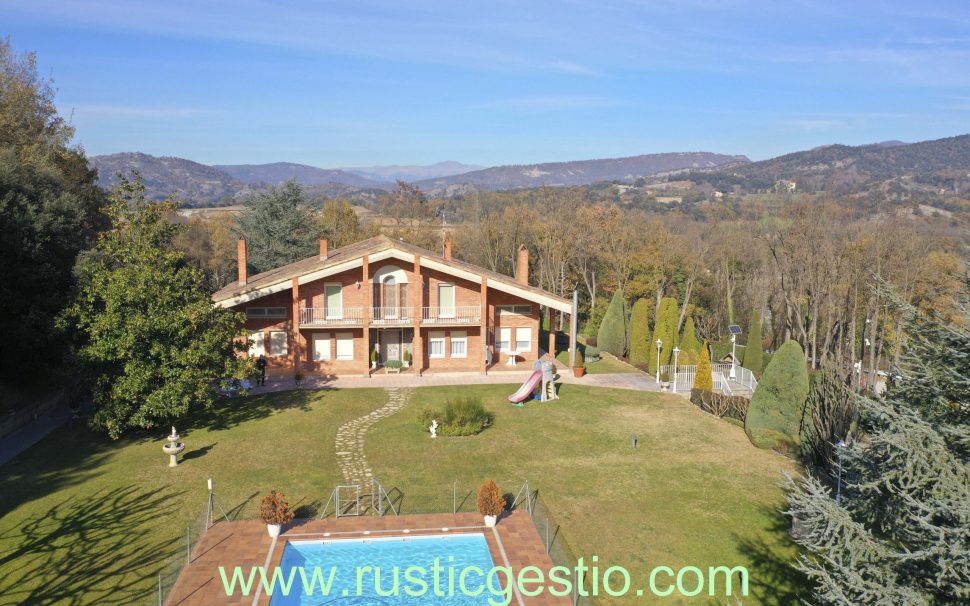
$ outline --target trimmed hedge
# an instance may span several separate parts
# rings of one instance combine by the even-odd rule
[[[713,380],[711,360],[710,359],[708,345],[705,340],[702,346],[695,372],[694,387],[695,389],[711,391],[714,386]]]
[[[661,301],[657,315],[657,319],[651,341],[649,359],[649,373],[655,374],[658,366],[671,364],[672,351],[676,344],[677,335],[676,328],[678,316],[678,310],[676,298],[664,297]],[[656,342],[659,338],[662,342],[659,361],[657,357]]]
[[[644,366],[648,365],[651,346],[650,342],[651,334],[649,323],[650,323],[651,306],[648,300],[641,298],[636,301],[632,309],[630,325],[630,363],[637,366]]]
[[[626,303],[621,292],[617,291],[614,295],[599,328],[597,339],[597,344],[600,349],[618,356],[625,356],[626,350],[627,336],[626,332],[627,322],[627,314]]]
[[[792,446],[798,444],[801,419],[809,388],[809,379],[805,356],[797,341],[789,340],[780,347],[765,370],[752,398],[745,422],[745,431],[756,446],[789,452]]]

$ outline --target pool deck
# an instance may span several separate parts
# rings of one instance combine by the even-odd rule
[[[502,518],[494,529],[483,528],[481,515],[471,513],[449,514],[429,514],[379,517],[369,516],[300,520],[288,526],[275,542],[268,535],[265,524],[259,521],[222,522],[213,526],[194,549],[192,562],[183,569],[173,590],[166,602],[167,606],[247,605],[268,606],[271,599],[266,595],[226,596],[218,569],[239,566],[248,572],[250,566],[279,566],[287,540],[322,539],[327,532],[332,539],[386,536],[401,536],[406,529],[412,537],[423,534],[442,534],[444,530],[455,533],[484,532],[495,566],[510,566],[516,574],[525,566],[536,566],[547,572],[553,565],[527,512],[515,511]],[[572,603],[568,598],[545,595],[527,597],[516,594],[511,602],[520,606],[565,606]]]

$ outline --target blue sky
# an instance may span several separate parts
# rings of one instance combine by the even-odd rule
[[[16,49],[37,51],[41,69],[55,78],[61,112],[72,116],[78,139],[90,155],[126,151],[180,156],[207,163],[259,163],[285,160],[326,167],[426,163],[450,159],[487,165],[611,157],[670,151],[709,151],[744,154],[759,159],[830,143],[860,144],[890,139],[913,141],[970,133],[970,4],[965,1],[723,1],[715,0],[428,2],[419,0],[287,2],[264,0],[138,2],[134,0],[0,0],[0,35],[8,35]]]

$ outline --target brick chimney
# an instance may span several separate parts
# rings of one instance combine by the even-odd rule
[[[443,257],[447,260],[452,260],[452,240],[450,234],[446,234],[444,238],[443,249]]]
[[[516,269],[516,280],[521,284],[528,285],[529,281],[529,253],[527,247],[524,245],[520,245],[518,252],[518,257]]]
[[[325,261],[328,257],[328,239],[319,239],[320,255],[320,259]]]
[[[247,252],[245,239],[240,238],[237,243],[238,276],[238,281],[240,285],[246,285],[248,276],[247,267]]]

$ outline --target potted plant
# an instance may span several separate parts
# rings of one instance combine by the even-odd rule
[[[412,355],[410,351],[405,351],[403,356],[403,360],[404,368],[409,368],[411,365],[412,359]]]
[[[396,373],[400,373],[402,366],[402,362],[398,360],[388,360],[385,364],[385,374]]]
[[[493,480],[487,479],[480,487],[478,491],[477,502],[478,511],[484,516],[484,522],[486,527],[490,528],[495,526],[497,518],[505,509],[505,500],[502,496],[497,486]]]
[[[274,489],[262,499],[259,510],[262,520],[266,523],[269,536],[275,538],[279,536],[282,525],[291,521],[294,517],[294,513],[290,508],[284,493],[278,491]]]
[[[663,371],[660,375],[660,383],[662,391],[668,391],[670,384],[670,379],[668,371]]]
[[[575,378],[580,378],[584,376],[586,371],[585,364],[585,360],[582,351],[578,350],[576,352],[575,365],[573,368],[573,373]]]
[[[370,356],[371,364],[372,369],[376,369],[378,364],[378,351],[375,349],[371,352]]]
[[[299,387],[301,386],[303,382],[305,377],[304,373],[300,370],[297,370],[294,376],[295,382],[298,388]]]

